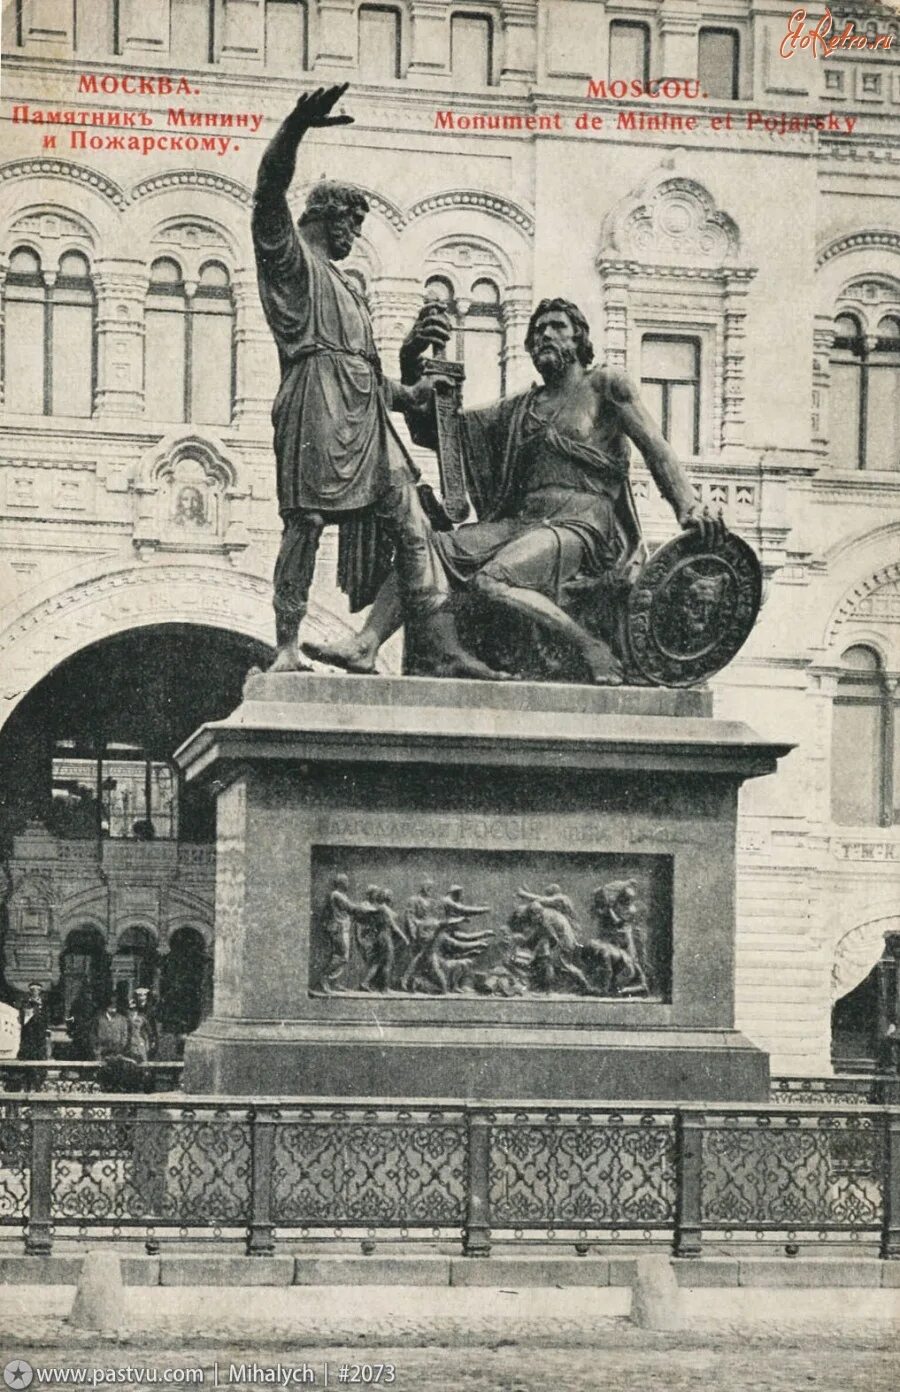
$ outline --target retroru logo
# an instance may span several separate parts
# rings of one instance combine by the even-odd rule
[[[781,57],[787,59],[794,57],[798,50],[811,52],[814,57],[826,58],[841,50],[859,51],[888,50],[893,46],[893,33],[880,33],[876,31],[858,32],[852,20],[847,20],[841,32],[835,32],[835,22],[831,11],[827,7],[819,18],[811,19],[806,8],[796,8],[789,17],[787,31],[780,44],[779,52]]]

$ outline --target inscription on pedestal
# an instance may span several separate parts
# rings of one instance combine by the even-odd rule
[[[669,856],[565,852],[485,851],[327,845],[312,848],[312,921],[310,925],[310,989],[312,994],[367,993],[416,996],[587,997],[670,1000],[672,860]]]

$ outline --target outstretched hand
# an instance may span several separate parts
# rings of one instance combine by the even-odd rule
[[[349,83],[342,83],[325,88],[321,87],[310,93],[303,94],[298,100],[292,114],[294,119],[305,128],[319,128],[351,124],[354,120],[353,116],[341,114],[332,117],[329,113],[347,90]]]
[[[721,510],[715,517],[706,506],[695,505],[679,519],[683,530],[693,535],[704,545],[714,547],[721,544],[725,537],[727,530]]]

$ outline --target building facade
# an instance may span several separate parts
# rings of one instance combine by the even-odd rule
[[[900,44],[896,13],[877,3],[834,12],[835,30],[866,39],[823,56],[784,0],[406,0],[378,5],[332,0],[33,0],[4,7],[5,145],[0,171],[0,283],[4,396],[0,459],[0,756],[5,787],[5,971],[10,986],[53,981],[65,1010],[83,974],[159,982],[179,932],[213,945],[210,822],[176,785],[170,754],[192,726],[235,703],[241,675],[271,644],[270,575],[279,536],[269,418],[278,369],[257,296],[248,224],[255,172],[265,144],[302,89],[345,80],[355,125],[304,140],[292,202],[323,173],[361,185],[372,208],[347,270],[366,297],[387,372],[425,293],[443,299],[454,318],[470,406],[527,385],[532,371],[522,340],[537,298],[561,293],[584,308],[600,356],[631,374],[690,471],[697,493],[756,548],[767,576],[763,615],[742,654],[715,682],[717,711],[797,746],[776,775],[744,789],[740,838],[737,1022],[784,1073],[828,1072],[835,1000],[839,1050],[866,1055],[877,1029],[875,967],[900,923]],[[334,584],[331,546],[307,621],[321,635],[353,623]],[[649,543],[671,536],[675,523],[640,464],[632,479]]]

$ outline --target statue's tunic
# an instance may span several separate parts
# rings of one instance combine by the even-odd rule
[[[328,259],[315,252],[296,231],[284,196],[266,197],[258,191],[252,226],[259,286],[264,311],[278,348],[282,379],[272,410],[280,511],[303,508],[329,514],[350,512],[372,506],[384,496],[393,470],[409,468],[408,457],[390,422],[368,311],[348,282]]]
[[[572,571],[564,569],[561,558],[574,559],[574,569],[596,574],[628,561],[639,545],[639,531],[628,484],[629,446],[619,431],[588,442],[567,436],[533,411],[537,387],[528,392],[484,409],[466,412],[462,419],[466,482],[479,521],[436,536],[435,540],[448,573],[460,584],[495,563],[509,582],[540,590],[555,598]],[[501,554],[505,547],[538,528],[548,528],[558,537],[560,564],[548,572],[545,553],[535,552],[532,562],[518,552],[514,574],[505,575]],[[562,545],[564,538],[578,538],[581,548]]]

